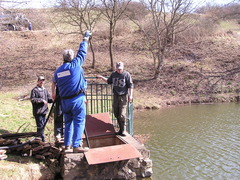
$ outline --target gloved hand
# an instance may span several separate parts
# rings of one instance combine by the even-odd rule
[[[83,41],[84,40],[88,41],[91,37],[92,36],[92,32],[88,30],[84,33]]]

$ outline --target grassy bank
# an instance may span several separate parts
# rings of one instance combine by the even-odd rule
[[[23,132],[30,132],[35,131],[35,121],[32,115],[31,104],[29,100],[20,101],[18,98],[19,94],[15,92],[8,92],[4,93],[1,93],[0,98],[1,109],[0,107],[1,126],[0,133],[5,133],[10,132],[8,133]]]
[[[0,102],[1,106],[0,111],[1,126],[0,130],[0,134],[9,133],[19,133],[32,132],[36,132],[36,125],[35,120],[32,114],[32,106],[30,100],[27,98],[31,95],[23,97],[19,92],[12,91],[8,91],[10,92],[2,93],[0,95]],[[52,116],[49,120],[49,122],[46,127],[45,133],[47,138],[50,140],[53,135],[53,127]],[[52,105],[49,105],[49,109],[50,107]]]
[[[1,123],[0,134],[13,133],[36,132],[36,125],[35,120],[32,114],[32,106],[30,100],[28,99],[29,95],[25,93],[26,89],[21,91],[15,91],[1,92],[0,97],[0,117]],[[51,163],[51,166],[46,165],[43,161],[38,160],[33,157],[22,157],[18,154],[7,153],[8,158],[4,161],[0,161],[1,165],[0,172],[1,176],[0,179],[3,180],[16,179],[21,180],[30,179],[34,180],[43,179],[54,179],[55,173],[56,170],[52,170],[56,167],[54,163]],[[46,127],[45,132],[45,136],[48,142],[53,142],[53,127],[52,116],[49,122]],[[22,138],[21,140],[23,143],[29,140],[26,138]]]

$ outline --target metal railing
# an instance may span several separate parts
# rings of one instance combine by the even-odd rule
[[[113,97],[112,89],[112,85],[105,83],[101,83],[100,80],[97,80],[96,77],[86,77],[88,84],[86,96],[87,100],[87,114],[94,114],[99,113],[108,112],[112,118],[112,122],[114,127],[118,128],[118,124],[116,118],[114,117],[112,105]],[[133,103],[129,103],[128,105],[126,115],[127,113],[127,130],[129,134],[133,135]]]

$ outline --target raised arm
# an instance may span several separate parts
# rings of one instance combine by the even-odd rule
[[[82,65],[85,59],[87,54],[88,42],[92,35],[92,32],[90,31],[86,31],[83,37],[83,41],[80,44],[79,50],[78,50],[76,58],[72,61],[75,62],[73,61],[78,61],[82,67]]]

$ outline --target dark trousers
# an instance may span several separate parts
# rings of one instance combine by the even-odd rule
[[[33,117],[35,117],[37,128],[37,136],[42,138],[42,141],[45,142],[44,131],[44,125],[46,121],[46,115],[36,115]]]
[[[128,99],[128,95],[118,95],[114,94],[113,104],[114,114],[114,115],[117,119],[117,120],[120,130],[121,133],[125,130],[126,126],[126,114]]]
[[[63,114],[61,106],[61,100],[59,99],[60,100],[56,100],[55,104],[54,119],[54,132],[55,136],[59,134],[62,136],[63,136]]]

